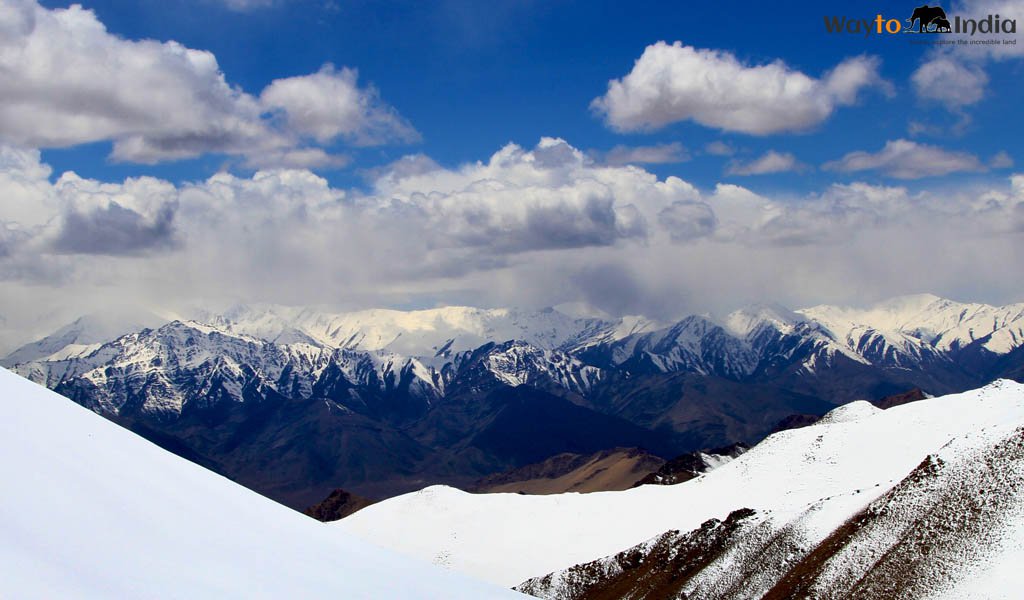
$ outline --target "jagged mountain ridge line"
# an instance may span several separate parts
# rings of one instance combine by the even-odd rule
[[[55,356],[18,365],[14,370],[178,453],[291,506],[304,509],[339,487],[369,497],[385,497],[434,483],[468,485],[482,477],[536,462],[562,452],[586,454],[618,446],[641,447],[663,458],[740,441],[754,444],[790,414],[822,415],[839,402],[886,397],[918,388],[937,395],[973,388],[1000,377],[1015,377],[1024,366],[1024,346],[1000,354],[986,348],[994,322],[1002,338],[1014,340],[1020,325],[1015,308],[938,306],[942,313],[914,330],[942,330],[944,341],[957,336],[964,341],[941,349],[897,332],[847,343],[818,323],[769,307],[733,314],[732,325],[692,316],[668,327],[648,331],[640,320],[597,323],[543,310],[534,322],[519,312],[443,311],[415,315],[514,316],[473,331],[517,332],[534,341],[469,338],[434,321],[414,323],[425,335],[376,335],[421,348],[412,355],[398,353],[390,342],[375,350],[315,345],[305,339],[286,343],[266,341],[244,327],[176,321],[130,333],[81,353],[61,351]],[[338,330],[343,342],[352,332]],[[1004,320],[992,321],[993,310]]]
[[[552,310],[528,313],[497,309],[484,310],[455,307],[425,311],[364,311],[352,313],[361,324],[368,315],[387,314],[389,319],[406,319],[406,330],[423,333],[418,342],[434,344],[412,355],[396,353],[379,341],[387,337],[378,331],[370,351],[353,342],[359,335],[327,316],[304,309],[291,309],[293,321],[267,321],[274,309],[260,308],[247,320],[240,309],[210,319],[214,324],[176,320],[155,330],[131,333],[77,355],[59,350],[49,358],[19,364],[17,372],[52,388],[79,377],[102,387],[112,360],[136,374],[153,374],[161,387],[166,357],[181,368],[198,368],[209,362],[204,372],[232,383],[223,390],[237,401],[248,378],[246,364],[263,385],[289,387],[281,393],[307,396],[324,373],[335,367],[350,384],[386,390],[404,381],[427,401],[443,395],[461,367],[484,355],[484,367],[506,385],[550,383],[571,393],[586,394],[610,372],[689,372],[743,380],[797,359],[799,371],[810,373],[844,359],[865,365],[904,368],[929,364],[945,369],[955,368],[950,357],[971,346],[980,354],[1002,355],[1024,344],[1024,304],[1001,307],[959,304],[929,296],[896,299],[864,311],[821,306],[788,313],[777,307],[757,307],[734,312],[720,324],[706,317],[690,316],[666,328],[653,329],[653,321],[629,318],[616,321],[572,318]],[[853,325],[843,334],[834,330],[852,314],[884,314],[893,304],[915,304],[910,313],[925,316],[909,327],[897,317],[884,324],[905,328],[923,337],[916,338],[904,331]],[[436,320],[464,321],[469,317],[484,318],[461,329],[477,329],[468,342],[457,344],[458,331],[438,329]],[[174,346],[197,335],[211,339],[213,348],[181,357]],[[337,336],[330,344],[323,334],[297,341],[297,318],[325,327],[321,332]],[[479,334],[517,333],[521,339],[481,341]],[[511,316],[511,323],[477,327],[489,319]],[[166,398],[153,408],[165,410],[181,403]],[[991,331],[974,329],[980,320],[992,317]],[[290,330],[288,343],[269,341],[260,335],[280,339]],[[939,305],[942,315],[928,315],[927,307]],[[146,358],[151,361],[149,370],[138,367]],[[116,403],[102,406],[103,410],[117,410]]]

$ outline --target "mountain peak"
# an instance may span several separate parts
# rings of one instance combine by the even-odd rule
[[[740,338],[746,338],[765,324],[771,324],[777,329],[784,332],[790,331],[795,324],[805,321],[804,317],[779,304],[771,303],[760,303],[751,305],[730,313],[724,320],[724,325],[727,331]]]

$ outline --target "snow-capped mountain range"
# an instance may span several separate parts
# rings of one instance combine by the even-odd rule
[[[428,481],[459,481],[545,459],[541,451],[588,453],[619,446],[643,446],[668,458],[685,451],[761,439],[783,418],[796,413],[822,414],[838,402],[881,397],[919,388],[934,395],[974,388],[1000,377],[1024,376],[1024,304],[995,307],[921,295],[895,299],[863,310],[825,306],[793,311],[777,306],[753,306],[719,319],[695,315],[667,325],[644,317],[600,318],[571,316],[553,309],[534,311],[456,307],[411,311],[375,310],[345,313],[274,306],[239,306],[218,314],[198,312],[191,319],[167,321],[136,315],[124,320],[84,317],[44,339],[18,349],[3,361],[13,370],[184,454],[288,503],[315,502],[314,494],[344,485],[385,495]],[[294,454],[303,467],[284,483],[255,470],[266,447]],[[321,437],[347,439],[348,450],[309,440],[303,450],[282,443],[282,436],[307,436],[314,426]],[[379,491],[358,487],[399,471],[405,484]],[[525,426],[554,420],[561,424],[536,438]],[[303,488],[308,477],[319,481],[314,487]]]
[[[163,380],[172,369],[202,369],[206,376],[223,375],[237,383],[225,393],[240,401],[242,365],[250,366],[268,386],[276,384],[286,366],[305,375],[297,384],[307,390],[328,365],[337,365],[351,383],[384,385],[396,374],[408,373],[425,394],[442,394],[454,373],[475,352],[488,345],[486,368],[504,383],[517,386],[542,377],[574,392],[585,392],[609,370],[668,372],[684,371],[741,380],[780,365],[810,374],[844,360],[877,367],[913,369],[934,363],[956,363],[956,355],[971,352],[992,358],[1008,354],[1024,345],[1024,303],[1001,307],[953,302],[927,294],[894,299],[863,310],[822,305],[793,312],[778,306],[756,306],[734,312],[719,322],[703,316],[692,316],[666,326],[640,316],[611,320],[571,317],[553,309],[526,311],[456,307],[412,311],[372,310],[338,314],[278,306],[237,306],[220,314],[204,313],[197,319],[159,324],[154,314],[143,327],[137,317],[120,328],[87,315],[42,340],[17,349],[2,361],[32,379],[53,386],[80,377],[101,387],[110,380],[109,368],[135,376],[152,374]],[[148,403],[145,409],[180,411],[187,394]],[[103,410],[120,410],[118,403],[105,403]]]

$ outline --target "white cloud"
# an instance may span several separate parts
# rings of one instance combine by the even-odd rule
[[[964,111],[965,107],[975,104],[984,98],[989,78],[984,69],[986,62],[1016,59],[1024,56],[1024,45],[1017,43],[1012,44],[979,42],[1000,42],[1016,35],[1000,32],[961,34],[958,41],[966,43],[938,47],[926,55],[927,60],[913,73],[912,80],[915,91],[920,98],[939,102],[961,117],[960,122],[953,126],[953,131],[959,133],[970,121],[970,117]],[[994,23],[998,14],[1001,23],[1009,20],[1021,21],[1024,17],[1024,0],[964,0],[953,5],[950,15],[965,21],[970,19]],[[912,121],[910,130],[912,134],[925,133],[942,134],[946,129]]]
[[[737,151],[732,146],[725,142],[718,140],[720,141],[714,141],[707,144],[704,149],[706,153],[715,156],[731,156]]]
[[[264,106],[282,111],[291,130],[326,144],[341,136],[358,145],[374,145],[391,141],[414,142],[419,140],[419,135],[411,125],[392,108],[382,102],[375,88],[358,88],[356,70],[344,68],[339,71],[327,63],[315,74],[275,80],[261,93],[260,99]]]
[[[690,160],[690,155],[680,142],[646,146],[631,146],[619,145],[614,147],[605,154],[604,158],[607,163],[611,165],[640,164],[671,164],[685,162]]]
[[[291,169],[314,169],[327,167],[334,168],[341,168],[350,163],[350,157],[339,154],[331,154],[320,148],[305,147],[280,150],[274,150],[257,153],[252,153],[246,158],[245,166],[258,169],[278,168]]]
[[[874,86],[889,89],[878,73],[879,59],[863,56],[847,59],[817,80],[778,61],[760,65],[746,65],[729,52],[694,48],[677,42],[671,45],[659,42],[647,47],[629,74],[621,79],[609,81],[607,94],[592,101],[592,108],[604,117],[609,127],[621,132],[653,130],[674,122],[692,120],[708,127],[757,135],[806,130],[824,121],[840,106],[853,104],[861,90]]]
[[[380,102],[374,89],[356,87],[354,70],[333,71],[330,66],[311,76],[274,81],[267,90],[273,105],[287,112],[284,127],[263,115],[268,108],[255,97],[228,83],[213,53],[188,48],[176,42],[131,41],[109,33],[93,12],[75,4],[66,9],[47,10],[32,0],[8,0],[0,6],[0,140],[22,146],[48,148],[111,140],[113,160],[147,163],[187,158],[210,152],[244,155],[262,164],[277,156],[296,162],[297,152],[303,153],[309,166],[312,149],[302,147],[302,137],[324,142],[343,134],[362,144],[386,140],[396,130],[398,139],[409,139],[414,131],[391,109]],[[310,95],[305,104],[288,94],[297,88]]]
[[[872,170],[878,170],[891,177],[902,179],[913,179],[943,175],[959,172],[973,172],[985,170],[984,166],[977,157],[969,153],[948,151],[936,146],[921,144],[903,139],[887,141],[883,149],[875,153],[856,151],[847,154],[839,160],[826,163],[823,169],[844,172],[856,172]]]
[[[177,185],[151,177],[104,183],[66,173],[54,180],[37,152],[0,147],[0,314],[19,327],[45,316],[50,324],[102,306],[112,299],[174,310],[197,303],[214,305],[237,301],[303,304],[339,303],[348,308],[450,304],[543,306],[578,300],[610,312],[670,317],[693,311],[722,310],[748,301],[770,299],[796,306],[823,301],[856,303],[917,289],[980,299],[1013,299],[1023,275],[1017,257],[1024,232],[1024,175],[972,189],[940,188],[922,191],[860,183],[836,185],[802,198],[777,198],[725,183],[705,192],[676,177],[661,179],[637,166],[615,167],[596,164],[563,140],[546,138],[530,149],[509,145],[483,160],[448,169],[423,156],[413,156],[375,174],[369,193],[338,189],[308,170],[266,170],[245,178],[222,172],[204,181]]]
[[[455,170],[444,169],[421,159],[409,164],[398,164],[399,170],[382,174],[377,181],[375,198],[389,210],[427,220],[420,235],[437,247],[458,245],[503,253],[545,249],[612,245],[621,239],[647,237],[647,216],[674,201],[693,199],[697,194],[696,189],[675,177],[660,182],[652,175],[634,167],[593,165],[585,155],[561,139],[543,138],[534,150],[528,151],[514,144],[505,146],[485,163],[472,163]]]
[[[744,176],[799,171],[807,167],[799,162],[792,153],[782,153],[771,150],[761,156],[749,162],[735,161],[731,163],[727,170],[727,174]]]
[[[658,217],[659,222],[674,242],[687,242],[711,235],[717,226],[717,218],[714,212],[708,204],[703,202],[686,202],[680,201],[672,204],[659,212]]]
[[[911,79],[916,93],[920,98],[939,102],[954,110],[976,103],[984,97],[988,77],[982,69],[975,65],[966,65],[947,56],[937,56],[920,66],[913,74]]]
[[[1017,37],[1024,23],[1024,0],[964,0],[954,5],[951,13],[964,19],[984,20],[989,16],[999,15],[1001,20],[1010,19],[1017,21],[1018,29],[1016,34],[1005,34],[1001,32],[988,34],[977,33],[972,37],[964,35],[962,39],[996,39],[1001,40],[1010,37]],[[999,60],[1021,58],[1024,54],[1024,47],[1019,43],[1014,44],[972,44],[955,47],[956,53],[978,59],[992,59]]]

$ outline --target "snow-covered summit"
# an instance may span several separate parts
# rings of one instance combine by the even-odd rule
[[[406,311],[386,309],[374,309],[349,312],[335,312],[268,305],[234,307],[222,314],[206,316],[211,324],[274,342],[285,343],[303,338],[327,347],[369,351],[386,351],[405,356],[430,356],[439,352],[471,350],[489,342],[522,341],[548,351],[584,343],[592,338],[615,339],[652,326],[635,318],[607,320],[590,317],[573,317],[554,309],[531,311],[506,308],[485,309],[461,306]]]
[[[259,386],[287,386],[286,396],[305,396],[329,366],[337,366],[351,385],[385,389],[408,384],[413,394],[428,402],[445,395],[450,383],[483,353],[493,355],[483,362],[494,378],[508,384],[555,385],[574,393],[588,394],[599,381],[614,381],[613,373],[627,376],[684,372],[739,381],[785,380],[791,386],[794,378],[845,379],[864,376],[881,379],[887,389],[919,387],[937,393],[976,386],[998,377],[1013,376],[1016,363],[1001,358],[1024,344],[1024,304],[995,307],[979,304],[961,304],[925,294],[890,300],[865,309],[819,306],[794,312],[777,305],[757,305],[731,313],[721,321],[705,316],[690,316],[667,325],[637,315],[618,318],[574,317],[556,310],[484,309],[458,306],[408,311],[377,309],[350,312],[270,305],[240,305],[220,313],[199,313],[167,330],[137,331],[105,341],[101,330],[84,327],[85,320],[17,351],[8,358],[18,373],[54,388],[86,373],[97,386],[116,383],[114,394],[165,396],[151,405],[174,409],[199,385],[176,390],[189,381],[215,373],[225,373],[235,382],[226,395],[236,399],[239,390],[259,378]],[[122,385],[110,379],[110,373],[154,376],[155,386],[136,377]],[[864,397],[864,390],[850,390],[841,400]],[[81,393],[100,405],[95,392],[86,390]],[[196,373],[175,372],[178,367],[199,369]],[[171,334],[180,326],[190,331]]]
[[[920,294],[891,299],[865,309],[860,309],[823,305],[801,310],[797,312],[826,326],[840,339],[853,339],[857,330],[871,329],[891,339],[912,338],[943,351],[962,348],[977,340],[988,338],[982,345],[991,352],[1002,355],[1024,344],[1024,302],[999,307],[978,303],[960,303],[928,294]]]
[[[867,401],[860,400],[849,403],[836,408],[829,412],[820,419],[816,424],[826,424],[843,423],[873,416],[882,410]]]
[[[778,304],[755,304],[730,313],[724,320],[724,325],[731,334],[741,339],[748,339],[753,337],[764,327],[768,325],[783,333],[790,333],[797,324],[804,322],[806,318]]]
[[[100,345],[125,334],[159,326],[171,319],[149,311],[124,309],[91,313],[80,317],[43,338],[20,347],[5,357],[0,363],[7,366],[39,360],[59,360],[86,354]]]

